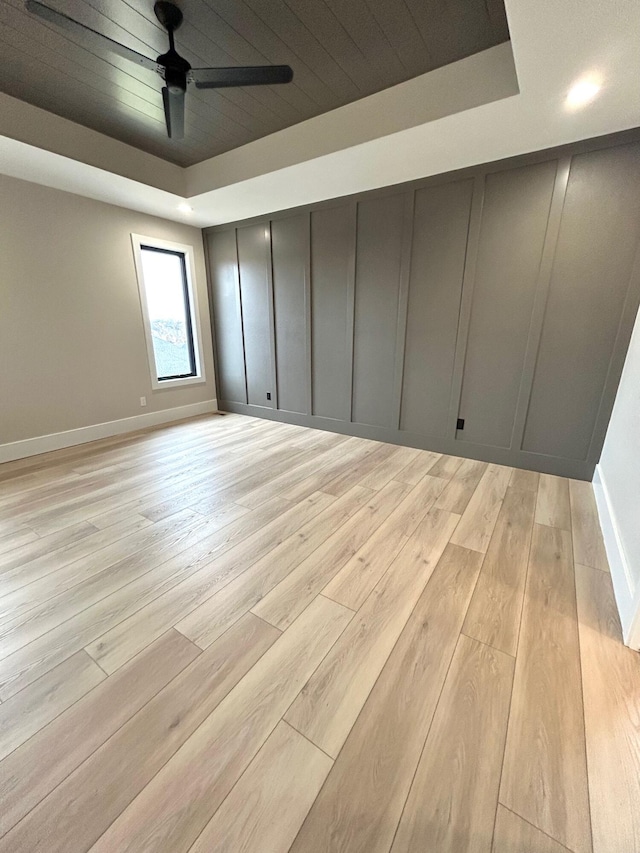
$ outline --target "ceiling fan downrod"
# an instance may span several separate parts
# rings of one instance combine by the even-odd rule
[[[181,26],[183,19],[183,15],[180,9],[174,4],[165,0],[157,0],[154,5],[154,12],[158,20],[168,33],[170,46],[167,52],[157,57],[157,62],[164,70],[164,79],[170,93],[177,94],[186,92],[188,74],[191,69],[191,64],[177,53],[174,42],[174,32]]]

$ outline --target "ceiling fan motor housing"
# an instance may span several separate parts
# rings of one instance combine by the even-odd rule
[[[185,92],[187,87],[187,77],[188,73],[191,69],[191,65],[181,57],[171,48],[168,52],[158,57],[157,61],[164,69],[164,76],[165,82],[169,91],[174,93]]]

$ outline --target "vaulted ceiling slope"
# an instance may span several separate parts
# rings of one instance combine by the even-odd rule
[[[287,85],[199,91],[190,86],[186,103],[185,139],[172,141],[166,136],[159,76],[120,57],[87,48],[80,37],[62,32],[25,11],[23,0],[0,0],[0,91],[184,167],[192,165],[504,42],[509,36],[503,0],[255,0],[177,0],[185,19],[176,36],[177,50],[195,67],[288,63],[294,70],[294,83]],[[153,0],[45,0],[50,6],[152,59],[167,50],[167,36],[153,14]]]

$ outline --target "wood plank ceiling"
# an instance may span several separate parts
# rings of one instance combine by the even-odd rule
[[[188,87],[184,141],[171,140],[166,137],[159,76],[116,56],[86,50],[77,36],[69,36],[27,13],[21,0],[0,0],[0,89],[6,93],[183,166],[196,163],[508,40],[509,36],[503,0],[203,0],[178,0],[186,20],[176,36],[177,49],[194,67],[286,63],[294,68],[295,80],[291,85],[202,91]],[[167,49],[167,36],[154,17],[152,0],[46,0],[54,8],[152,58]]]

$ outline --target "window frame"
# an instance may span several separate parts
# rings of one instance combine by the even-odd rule
[[[152,390],[159,390],[206,383],[202,347],[202,341],[193,254],[193,246],[187,245],[132,233],[131,235],[147,352]],[[171,378],[159,379],[155,356],[144,278],[144,272],[141,250],[145,248],[156,251],[182,256],[185,279],[185,306],[190,324],[190,338],[195,374]]]

